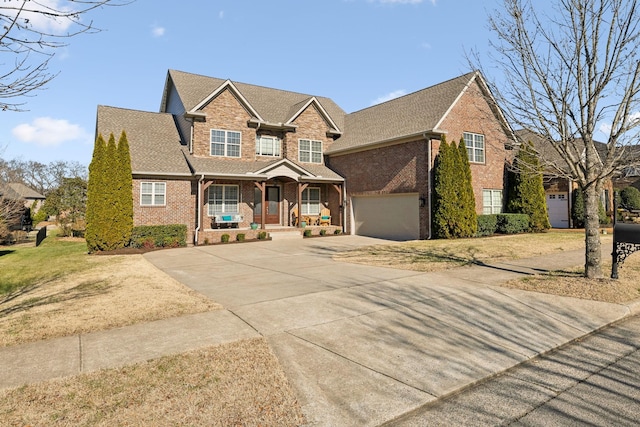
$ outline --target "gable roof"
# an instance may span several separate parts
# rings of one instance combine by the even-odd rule
[[[117,140],[122,131],[125,130],[130,147],[132,172],[138,174],[191,175],[191,171],[182,151],[180,138],[172,115],[167,113],[155,113],[105,106],[98,106],[97,116],[96,135],[102,134],[106,141],[112,132]]]
[[[288,124],[292,122],[302,107],[315,101],[330,126],[334,127],[334,131],[341,132],[344,125],[345,112],[329,98],[264,87],[183,72],[175,70],[169,70],[160,111],[166,111],[167,96],[171,85],[175,88],[187,112],[193,112],[205,104],[222,90],[230,88],[240,96],[249,105],[244,105],[259,121],[276,124]]]
[[[46,197],[29,187],[21,183],[8,183],[0,188],[0,195],[8,199],[16,200],[23,199],[40,200],[44,200]]]
[[[428,132],[440,133],[437,126],[466,89],[476,78],[478,72],[471,72],[466,74],[418,91],[347,115],[345,121],[345,133],[329,148],[328,153],[336,153],[383,142]]]

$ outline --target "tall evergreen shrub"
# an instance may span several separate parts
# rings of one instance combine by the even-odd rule
[[[543,184],[542,173],[538,158],[531,142],[522,145],[518,153],[514,162],[515,172],[509,174],[507,211],[511,213],[518,213],[527,214],[530,220],[529,227],[531,231],[543,231],[551,227],[549,220],[546,202],[546,197]]]
[[[434,172],[434,183],[433,218],[432,223],[433,229],[433,233],[436,238],[450,238],[455,237],[455,226],[456,220],[455,216],[457,200],[457,195],[455,177],[453,173],[455,167],[453,151],[446,141],[444,134],[441,139],[439,151],[435,161]]]
[[[458,147],[458,152],[460,171],[457,175],[460,182],[459,186],[460,214],[460,237],[472,237],[476,235],[478,227],[477,216],[475,208],[475,198],[472,185],[472,175],[465,142],[461,137]]]
[[[104,237],[104,230],[106,227],[106,204],[103,194],[103,190],[106,184],[105,170],[108,165],[106,163],[106,144],[102,135],[99,134],[95,143],[91,162],[89,166],[88,185],[87,189],[86,222],[85,240],[86,240],[89,252],[93,252],[103,250],[105,246]]]
[[[105,144],[103,136],[99,135],[96,141],[92,161],[89,168],[89,179],[87,195],[87,212],[86,217],[87,227],[85,235],[89,252],[112,250],[124,247],[130,242],[133,225],[133,207],[131,166],[128,139],[123,131],[117,144],[114,135],[110,134],[109,141]]]

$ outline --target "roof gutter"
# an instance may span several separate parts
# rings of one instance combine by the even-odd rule
[[[415,133],[373,142],[351,147],[340,149],[327,151],[325,154],[330,155],[338,155],[367,150],[388,144],[397,144],[405,142],[417,137],[426,137],[426,135],[434,136],[438,137],[446,133],[446,131],[434,129]]]

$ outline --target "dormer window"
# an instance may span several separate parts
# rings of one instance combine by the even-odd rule
[[[211,129],[211,145],[210,152],[211,156],[234,157],[240,157],[241,133],[237,131],[232,131],[215,129]]]
[[[271,136],[259,136],[256,140],[256,155],[262,156],[266,156],[279,157],[281,154],[281,142],[279,138]]]
[[[322,163],[322,141],[299,139],[299,162],[316,163]]]

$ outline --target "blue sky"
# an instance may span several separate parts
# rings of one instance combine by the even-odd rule
[[[51,70],[61,72],[44,90],[27,99],[27,112],[0,112],[0,158],[33,160],[45,163],[57,160],[78,161],[86,165],[90,162],[93,148],[97,105],[105,105],[158,112],[168,68],[253,84],[332,98],[348,113],[378,102],[418,90],[468,72],[465,52],[473,48],[483,52],[488,49],[487,13],[495,3],[469,0],[138,0],[128,6],[102,8],[89,16],[103,32],[68,39],[69,45],[58,51],[51,63]]]

